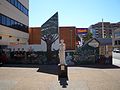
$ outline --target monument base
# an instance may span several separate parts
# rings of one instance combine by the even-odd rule
[[[58,80],[60,80],[62,78],[66,78],[68,81],[68,72],[67,65],[63,64],[58,64]]]

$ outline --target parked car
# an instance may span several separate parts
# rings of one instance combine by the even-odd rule
[[[118,53],[120,53],[120,49],[116,48],[114,48],[113,52]]]

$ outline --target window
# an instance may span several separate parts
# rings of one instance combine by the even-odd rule
[[[25,11],[26,15],[28,15],[28,10],[26,8]]]
[[[22,26],[24,25],[20,23],[20,30],[23,31]]]
[[[25,31],[25,25],[22,25],[21,29],[22,27],[22,31]]]
[[[21,23],[18,22],[17,24],[17,28],[22,31],[21,27]]]
[[[19,22],[17,22],[17,21],[10,18],[2,14],[0,14],[0,24],[11,28],[16,29],[21,31],[28,32],[28,26],[25,25]]]
[[[23,6],[25,5],[23,5],[17,0],[6,0],[10,3],[22,12],[26,15],[28,16],[28,9]]]
[[[11,0],[11,4],[15,5],[15,0]]]
[[[14,26],[15,29],[17,29],[17,22],[15,21],[13,26]]]
[[[117,41],[115,41],[115,45],[117,45]]]
[[[14,20],[11,19],[11,25],[10,25],[13,29],[15,24]]]
[[[118,45],[120,45],[120,40],[118,40]]]
[[[5,25],[6,25],[6,17],[4,16],[2,16],[2,24]]]
[[[18,3],[18,9],[21,10],[21,6],[19,2]]]
[[[18,1],[16,0],[15,1],[15,7],[19,6],[18,5]]]
[[[23,11],[23,7],[24,7],[22,4],[20,10],[25,14]]]
[[[28,26],[24,26],[27,28],[25,28],[25,32],[29,33],[28,32],[28,28],[29,30]]]
[[[23,6],[23,11],[25,14],[25,10],[26,10]]]
[[[11,25],[11,21],[10,18],[7,18],[7,24],[6,22],[7,26],[9,26]]]
[[[0,13],[0,25],[2,22],[2,15]]]

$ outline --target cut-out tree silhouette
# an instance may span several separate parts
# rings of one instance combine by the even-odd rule
[[[42,36],[41,39],[46,42],[47,48],[47,60],[50,61],[52,56],[51,53],[52,55],[52,49],[51,51],[52,47],[52,44],[59,38],[58,29],[59,28],[58,25],[58,12],[56,12],[53,16],[44,23],[41,27]]]

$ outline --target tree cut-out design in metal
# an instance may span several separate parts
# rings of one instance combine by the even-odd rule
[[[51,57],[51,52],[52,54],[51,48],[53,43],[59,38],[58,29],[59,28],[58,25],[58,12],[57,12],[49,19],[41,26],[42,38],[41,39],[46,42],[47,48],[47,61],[49,59],[50,61]]]

